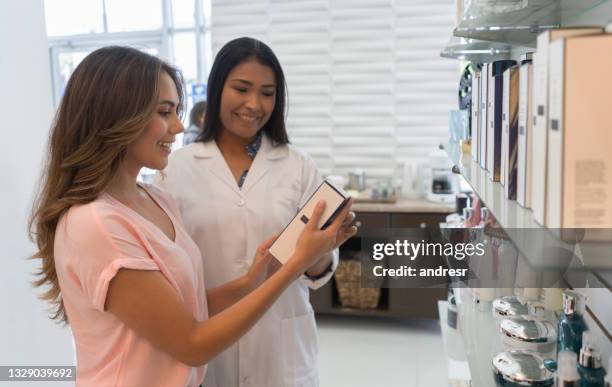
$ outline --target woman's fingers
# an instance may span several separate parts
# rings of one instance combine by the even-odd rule
[[[347,216],[351,208],[353,199],[349,197],[349,200],[341,211],[331,224],[327,229],[329,233],[332,233],[332,235],[335,235],[343,224],[343,223]]]
[[[344,220],[342,227],[347,227],[351,225],[356,218],[356,214],[352,211],[350,211]]]
[[[350,227],[341,229],[336,241],[334,248],[337,248],[347,241],[350,238],[357,234],[358,229],[355,225]]]
[[[325,201],[322,200],[317,203],[309,220],[306,225],[306,228],[310,230],[314,231],[318,230],[318,225],[324,211],[326,205]]]
[[[262,255],[265,255],[274,242],[278,237],[280,234],[279,235],[278,233],[273,235],[259,245],[258,249],[258,253]]]

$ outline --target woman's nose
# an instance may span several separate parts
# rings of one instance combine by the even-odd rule
[[[172,133],[177,134],[183,132],[184,132],[184,126],[181,121],[179,117],[176,117],[176,119],[175,124],[171,127]]]
[[[261,102],[258,93],[249,93],[247,97],[246,96],[245,106],[249,109],[254,111],[257,112],[261,109]]]

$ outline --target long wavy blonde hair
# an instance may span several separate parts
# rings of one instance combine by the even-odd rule
[[[184,103],[184,95],[182,75],[179,71],[158,58],[132,48],[113,46],[99,49],[87,56],[77,67],[69,80],[51,128],[46,163],[43,170],[40,187],[33,205],[29,226],[30,238],[37,244],[38,250],[31,258],[41,260],[41,266],[36,273],[35,286],[49,285],[39,297],[52,303],[51,318],[67,322],[54,260],[54,243],[56,228],[61,217],[74,205],[93,202],[107,186],[116,173],[126,153],[127,146],[142,133],[152,118],[158,105],[159,79],[162,71],[167,72],[176,84],[181,110]]]

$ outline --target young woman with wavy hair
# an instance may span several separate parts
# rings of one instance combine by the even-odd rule
[[[69,323],[77,345],[77,385],[196,386],[202,382],[208,361],[242,336],[265,312],[287,287],[326,253],[347,239],[352,233],[341,224],[348,215],[348,209],[325,231],[318,230],[316,225],[324,206],[320,204],[299,240],[294,256],[281,269],[268,270],[271,258],[267,251],[273,237],[260,245],[246,275],[212,289],[205,288],[200,252],[185,230],[175,203],[163,190],[136,182],[141,167],[161,170],[166,166],[172,143],[183,128],[180,118],[184,101],[181,73],[157,58],[132,48],[108,47],[94,51],[80,63],[69,80],[50,133],[48,158],[44,171],[41,189],[33,208],[30,230],[39,250],[34,256],[42,262],[36,286],[49,286],[43,297],[55,307],[52,317]]]

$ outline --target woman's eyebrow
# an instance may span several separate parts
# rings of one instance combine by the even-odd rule
[[[235,81],[243,83],[252,87],[253,83],[247,80],[242,79],[238,78],[235,78],[230,80],[231,81]],[[262,87],[276,87],[276,85],[274,84],[265,84],[267,85],[262,85]]]
[[[162,100],[164,101],[160,101],[159,105],[170,105],[170,107],[174,107],[178,104],[177,103],[171,100]]]

